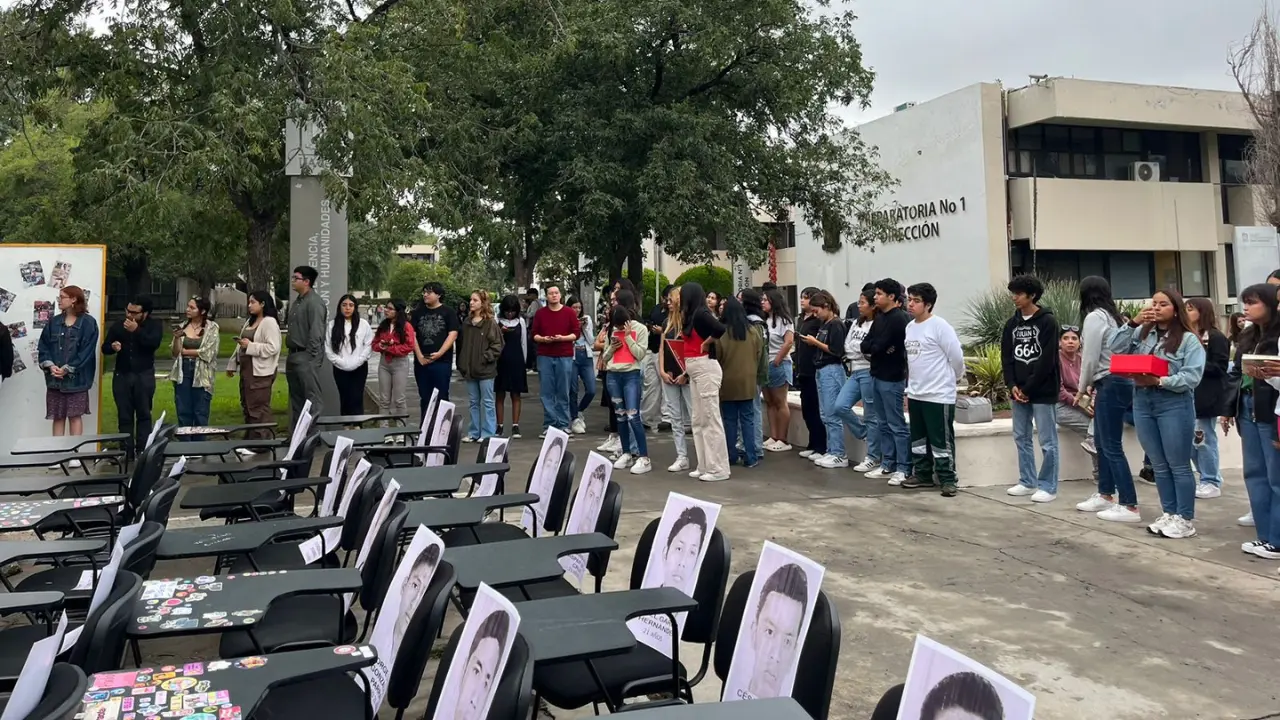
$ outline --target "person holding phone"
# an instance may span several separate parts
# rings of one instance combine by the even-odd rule
[[[185,427],[199,427],[208,425],[219,342],[219,325],[209,318],[213,305],[207,298],[194,297],[186,304],[186,321],[174,330],[170,351],[175,361],[167,378],[174,384],[175,404],[179,425]],[[190,436],[193,441],[203,440],[203,436]]]
[[[815,347],[806,340],[816,335],[824,323],[810,306],[810,299],[820,291],[817,287],[808,287],[801,291],[800,300],[801,317],[796,325],[795,333],[796,347],[794,355],[794,379],[800,394],[801,413],[808,434],[808,447],[799,453],[800,457],[816,462],[827,454],[828,448],[826,429],[821,419],[820,404],[814,360],[816,352]]]
[[[845,447],[845,438],[843,420],[837,409],[837,402],[847,378],[844,366],[844,350],[847,331],[834,298],[827,291],[820,291],[809,298],[809,305],[814,314],[822,323],[816,335],[803,335],[800,340],[814,350],[813,359],[818,390],[820,416],[825,428],[828,452],[812,462],[819,467],[831,469],[845,468],[849,465]]]
[[[634,304],[625,289],[617,293],[617,303],[611,311],[602,357],[606,372],[606,381],[616,417],[623,453],[614,463],[614,469],[629,469],[632,474],[643,474],[651,471],[646,435],[641,414],[641,396],[643,383],[641,365],[648,351],[648,326],[634,318],[631,309]]]

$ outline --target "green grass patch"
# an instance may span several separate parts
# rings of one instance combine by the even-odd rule
[[[237,342],[240,330],[244,324],[244,319],[238,318],[225,318],[219,321],[219,361],[217,366],[220,370],[225,368],[226,362],[238,348]],[[167,325],[166,329],[167,335],[161,346],[156,353],[156,361],[157,369],[163,372],[172,365],[170,346],[173,329],[172,325]],[[109,374],[114,368],[116,355],[103,355],[103,372]],[[288,355],[288,348],[282,346],[281,351],[282,357]],[[215,405],[217,400],[215,391]],[[105,334],[105,328],[101,331]]]
[[[239,424],[245,421],[240,404],[239,377],[227,377],[224,371],[216,375],[210,411],[209,426]],[[157,377],[156,390],[153,403],[153,418],[158,419],[161,412],[167,411],[166,423],[173,423],[177,421],[173,382]],[[112,393],[113,374],[107,373],[102,378],[102,406],[100,410],[101,429],[105,432],[114,432],[118,426],[118,416]],[[279,428],[287,428],[289,424],[287,385],[284,375],[278,375],[272,389],[271,408]],[[161,365],[158,357],[157,366]]]

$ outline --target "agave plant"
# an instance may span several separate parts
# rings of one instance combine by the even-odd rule
[[[1008,390],[1004,383],[1001,353],[999,344],[987,344],[977,348],[975,355],[965,359],[966,368],[973,379],[969,386],[969,394],[987,398],[995,406],[1008,399]]]
[[[970,300],[966,308],[965,318],[959,325],[958,331],[967,341],[979,346],[994,344],[998,347],[1005,323],[1013,315],[1013,308],[1008,291],[1000,287],[993,287]]]

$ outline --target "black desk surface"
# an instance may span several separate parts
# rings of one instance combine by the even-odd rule
[[[420,432],[419,428],[400,426],[387,428],[368,428],[353,430],[343,430],[325,431],[320,434],[321,442],[328,447],[334,447],[339,436],[350,438],[356,447],[368,445],[379,445],[385,443],[389,437],[409,437],[415,442]]]
[[[282,440],[274,439],[237,439],[230,440],[177,441],[169,443],[165,448],[164,456],[168,458],[174,458],[182,456],[193,457],[224,456],[232,454],[239,448],[261,451],[278,449],[286,446]]]
[[[537,502],[538,498],[537,494],[523,493],[517,494],[463,498],[435,498],[408,502],[409,515],[405,525],[406,532],[411,532],[421,524],[433,529],[447,529],[477,525],[483,522],[487,511],[522,506]]]
[[[483,582],[495,588],[550,580],[563,576],[564,570],[558,558],[572,554],[603,550],[613,550],[618,547],[617,542],[600,532],[575,535],[549,536],[450,548],[445,550],[445,558],[457,571],[457,585],[467,590],[474,590]],[[456,502],[445,500],[425,502]]]
[[[0,469],[36,469],[78,461],[84,463],[95,460],[118,458],[123,457],[123,452],[118,451],[79,452],[40,454],[12,454],[0,456]],[[84,474],[89,475],[87,463],[84,467]]]
[[[9,452],[14,455],[19,455],[49,453],[63,453],[74,452],[84,445],[119,442],[128,439],[129,435],[124,433],[110,433],[104,434],[69,436],[23,438],[18,440]]]
[[[61,605],[65,598],[64,593],[57,591],[40,591],[38,592],[20,592],[0,593],[0,613],[6,613],[18,610],[48,610]]]
[[[81,555],[89,556],[106,549],[107,542],[105,538],[82,540],[10,541],[0,541],[0,566],[16,561],[25,559]]]
[[[52,475],[1,477],[0,482],[0,494],[26,496],[44,494],[51,494],[58,489],[89,485],[116,485],[122,492],[132,475],[122,474],[78,474],[72,475]]]
[[[180,503],[180,507],[187,509],[198,509],[247,505],[270,494],[287,491],[299,491],[306,488],[321,487],[330,483],[331,479],[326,476],[261,480],[200,486],[190,488]]]
[[[0,503],[0,532],[10,532],[24,530],[31,527],[50,515],[67,510],[119,504],[125,499],[120,496],[100,497],[21,501]]]
[[[163,534],[157,550],[157,558],[166,559],[194,558],[225,554],[248,554],[261,548],[274,539],[281,536],[307,532],[318,533],[324,529],[343,525],[343,518],[335,516],[323,517],[292,518],[255,522],[247,522],[209,527],[169,530]]]
[[[508,463],[467,463],[429,467],[421,466],[401,468],[390,468],[386,470],[386,476],[397,481],[400,486],[398,497],[445,494],[458,491],[464,479],[490,474],[500,473],[509,471],[510,467]]]
[[[646,710],[637,710],[626,713],[628,717],[638,720],[812,720],[796,700],[789,698],[780,698],[748,700],[663,707]],[[520,630],[523,634],[524,619],[522,614]]]
[[[83,699],[85,720],[100,718],[156,718],[184,712],[186,720],[239,720],[250,717],[270,689],[281,684],[312,679],[332,673],[349,672],[372,665],[377,657],[372,647],[340,646],[241,658],[107,672],[91,676]]]
[[[361,586],[360,572],[352,568],[288,570],[147,581],[133,609],[128,631],[129,636],[147,638],[188,633],[220,632],[248,628],[261,619],[274,599],[300,594],[325,594],[358,590]]]
[[[409,413],[386,413],[343,415],[336,415],[320,416],[313,425],[320,427],[333,426],[356,426],[371,422],[392,421],[398,421],[408,419]]]
[[[595,594],[583,594],[517,603],[521,619],[519,632],[528,642],[536,662],[558,662],[586,659],[625,652],[636,645],[637,641],[625,621],[644,615],[693,610],[698,603],[677,589],[662,587]]]

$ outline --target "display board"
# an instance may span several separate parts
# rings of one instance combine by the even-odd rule
[[[45,420],[45,379],[36,359],[38,341],[44,328],[58,312],[58,298],[61,287],[74,285],[86,291],[89,315],[97,321],[99,333],[105,332],[105,303],[106,247],[98,245],[38,245],[0,244],[0,321],[10,328],[15,353],[13,377],[0,382],[0,438],[45,437],[51,435],[51,423]],[[99,350],[97,362],[97,378],[89,393],[90,415],[84,419],[84,433],[98,433],[102,397],[102,357]],[[0,455],[10,448],[0,446]]]
[[[1271,272],[1280,266],[1280,243],[1277,238],[1277,229],[1272,227],[1235,227],[1233,241],[1234,256],[1237,291],[1254,284],[1263,283]]]

